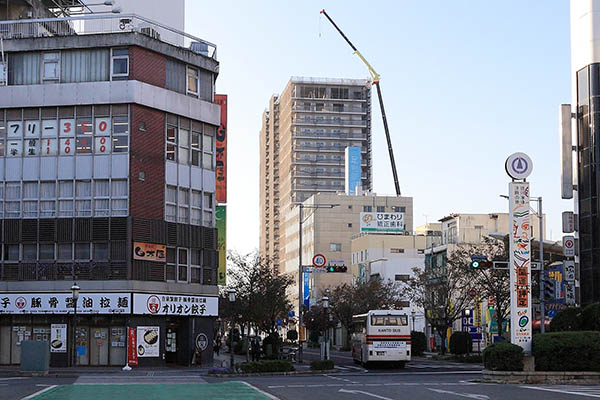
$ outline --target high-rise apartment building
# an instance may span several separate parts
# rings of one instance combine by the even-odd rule
[[[219,70],[215,45],[141,16],[112,14],[67,16],[63,18],[27,19],[38,11],[26,7],[78,5],[77,1],[10,0],[9,20],[0,22],[3,49],[0,82],[0,229],[2,248],[0,263],[0,364],[19,364],[21,343],[27,339],[51,342],[51,365],[124,365],[128,359],[143,367],[171,363],[188,365],[196,346],[210,349],[218,310],[217,263],[217,232],[215,228],[216,153],[215,145],[220,119],[220,107],[214,101],[214,84]],[[105,31],[87,31],[86,22],[105,27]],[[212,351],[202,351],[202,364],[212,361]],[[138,343],[128,357],[126,343]],[[76,281],[80,289],[78,298],[71,289]]]
[[[260,253],[280,269],[285,261],[285,215],[295,203],[303,202],[315,193],[333,193],[345,190],[345,148],[350,147],[359,147],[361,156],[360,171],[360,184],[363,191],[372,190],[371,133],[371,94],[369,82],[365,80],[347,79],[329,79],[292,77],[281,95],[271,97],[268,108],[263,115],[263,122],[260,137],[260,197],[260,216],[261,220]]]

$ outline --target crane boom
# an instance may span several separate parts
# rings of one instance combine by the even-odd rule
[[[392,170],[396,193],[399,197],[401,194],[393,151],[384,105],[379,81],[380,77],[379,75],[363,56],[343,32],[331,18],[324,9],[320,11],[336,29],[353,50],[354,52],[366,66],[371,74],[372,84],[376,86],[380,108],[381,110],[384,128]]]

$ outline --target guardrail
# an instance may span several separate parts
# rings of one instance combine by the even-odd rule
[[[12,39],[37,38],[46,37],[84,35],[96,34],[137,32],[172,45],[188,49],[216,60],[216,45],[204,40],[153,20],[134,14],[123,14],[99,15],[91,14],[86,15],[56,18],[47,18],[0,21],[0,38],[7,40]]]

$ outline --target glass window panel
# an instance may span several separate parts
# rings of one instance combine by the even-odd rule
[[[110,214],[109,209],[109,199],[98,199],[94,201],[95,204],[94,208],[94,212],[95,216],[107,216]]]
[[[27,182],[23,184],[23,198],[26,199],[37,199],[38,197],[38,183],[36,182]]]
[[[167,249],[166,260],[167,258],[167,263],[176,263],[176,249],[171,247],[168,247]]]
[[[208,152],[212,152],[213,150],[213,139],[211,136],[203,135],[203,151]]]
[[[176,210],[177,210],[175,205],[168,205],[167,203],[165,210],[165,218],[167,221],[171,221],[175,222],[176,220]]]
[[[179,163],[182,164],[188,164],[189,160],[189,150],[185,148],[181,148],[180,146],[179,151]]]
[[[37,244],[23,244],[23,260],[37,260]]]
[[[93,259],[96,260],[108,260],[108,243],[93,243],[93,252],[94,256]]]
[[[82,260],[89,260],[90,258],[90,243],[75,243],[75,259]]]
[[[94,181],[95,189],[95,197],[109,197],[110,195],[110,188],[109,181],[107,180],[96,180]]]
[[[40,198],[43,199],[52,199],[56,198],[56,183],[54,182],[41,182],[40,187]]]
[[[179,191],[179,204],[180,206],[189,205],[189,190],[180,188]]]
[[[176,279],[176,267],[175,265],[167,264],[166,269],[166,280],[171,281],[177,280]]]
[[[178,264],[183,264],[187,265],[188,263],[188,251],[189,250],[180,248],[179,250],[178,248]]]
[[[128,56],[129,54],[129,52],[127,48],[117,48],[119,49],[114,49],[112,50],[113,56]]]
[[[19,200],[21,197],[21,187],[20,183],[7,182],[6,187],[6,200]]]
[[[113,118],[113,133],[118,135],[119,134],[128,134],[128,128],[129,120],[128,116],[116,116],[114,117]]]
[[[128,204],[126,199],[120,200],[113,199],[112,202],[112,215],[115,216],[127,216]]]
[[[126,197],[128,192],[127,187],[127,181],[125,180],[112,180],[112,196],[115,197]]]
[[[211,285],[216,284],[216,271],[212,269],[207,268],[203,268],[203,284],[207,285]]]
[[[58,249],[58,256],[57,258],[61,260],[69,260],[73,259],[72,250],[72,245],[71,243],[68,243],[64,244],[59,244],[57,245]]]
[[[40,217],[52,217],[56,216],[56,202],[54,201],[41,201],[40,204]]]
[[[59,216],[64,217],[74,216],[73,215],[73,201],[71,200],[60,200],[59,203]]]
[[[189,145],[189,130],[183,129],[179,129],[179,145],[181,146],[188,147]]]
[[[166,149],[166,158],[167,160],[176,161],[176,145],[171,144],[167,144]]]
[[[83,135],[92,135],[93,133],[93,124],[91,118],[79,119],[78,117],[77,121],[76,130],[78,136]]]
[[[113,146],[113,152],[127,152],[128,150],[128,137],[126,136],[113,136],[112,140]]]
[[[212,212],[208,211],[204,211],[203,213],[204,217],[204,221],[203,225],[208,226],[212,226]]]
[[[200,208],[202,204],[202,194],[200,191],[192,190],[191,193],[191,203],[192,207],[196,207]]]
[[[191,152],[192,154],[191,161],[191,165],[196,166],[200,166],[200,164],[201,154],[199,150],[195,150],[193,148]]]
[[[200,149],[200,140],[201,136],[199,133],[193,132],[192,133],[191,139],[192,139],[191,143],[191,147],[193,148]]]
[[[167,141],[171,142],[176,143],[176,134],[177,128],[174,126],[167,125]]]
[[[62,198],[66,198],[73,197],[73,181],[60,181],[59,184],[59,197]]]
[[[192,207],[191,212],[191,224],[196,225],[201,225],[202,219],[201,221],[201,217],[202,213],[200,209],[193,209]]]
[[[178,280],[181,281],[187,282],[187,271],[188,267],[186,266],[180,266],[178,267],[179,273]]]
[[[203,165],[202,166],[204,169],[211,170],[213,169],[212,154],[208,153],[204,153],[203,159],[202,162]]]
[[[4,203],[5,207],[5,217],[8,218],[19,218],[21,214],[21,203],[18,201],[8,201]]]
[[[177,197],[177,189],[176,187],[167,185],[166,196],[166,200],[167,202],[176,203]]]
[[[24,201],[23,204],[23,216],[26,217],[37,217],[38,215],[37,210],[38,212],[38,202],[36,201]]]
[[[91,181],[77,181],[76,184],[76,198],[87,198],[91,197],[92,194],[91,190],[92,186],[91,185]]]
[[[212,209],[213,205],[212,204],[212,194],[210,193],[204,193],[204,208],[207,209]]]
[[[76,203],[76,216],[91,216],[91,200],[77,200]]]
[[[201,280],[201,275],[202,269],[200,268],[193,268],[192,266],[191,270],[190,279],[191,283],[198,283],[198,284],[202,283]]]
[[[11,245],[5,244],[4,247],[4,260],[7,261],[18,261],[19,259],[19,245]]]
[[[55,256],[55,248],[54,244],[40,244],[39,247],[39,259],[42,260],[54,260]]]
[[[120,58],[113,58],[113,75],[127,75],[128,73],[128,58],[122,57],[118,57]]]
[[[0,156],[5,156],[5,141],[2,139],[0,139]]]
[[[201,265],[201,259],[202,261],[201,254],[201,250],[196,249],[192,249],[191,252],[191,264],[194,265]]]
[[[181,223],[188,223],[189,221],[189,209],[186,207],[179,207],[179,216],[178,221]]]

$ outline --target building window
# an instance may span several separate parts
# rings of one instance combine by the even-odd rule
[[[385,212],[385,206],[377,206],[376,209],[377,212]]]
[[[19,261],[20,251],[20,246],[17,244],[12,245],[6,244],[4,246],[4,261]]]
[[[5,218],[19,218],[21,215],[21,182],[7,182],[6,185],[5,197],[6,195],[5,204]]]
[[[108,260],[108,256],[109,252],[108,249],[108,243],[100,243],[97,242],[93,243],[93,255],[94,255],[93,259],[96,260]]]
[[[189,223],[189,190],[184,188],[179,188],[178,207],[178,222],[183,223]]]
[[[199,191],[191,190],[191,224],[196,225],[201,225],[202,221],[202,193]]]
[[[109,180],[94,180],[94,216],[110,216],[110,185]]]
[[[75,243],[75,259],[78,260],[90,260],[90,243]]]
[[[390,251],[390,253],[404,253],[404,249],[398,248],[391,248]]]
[[[32,261],[37,260],[37,244],[24,244],[22,245],[23,249],[23,260],[28,261]]]
[[[406,211],[406,208],[405,207],[397,206],[392,206],[393,213],[394,212],[402,212],[402,213]]]
[[[372,212],[372,206],[363,206],[363,212]]]
[[[167,248],[167,255],[166,276],[166,280],[169,281],[175,281],[176,279],[177,252],[178,251],[174,248]]]
[[[333,252],[340,252],[342,251],[342,247],[341,243],[330,243],[330,251]]]
[[[111,66],[111,74],[112,78],[122,79],[129,77],[129,53],[127,48],[123,49],[112,49]]]
[[[38,182],[25,182],[23,185],[23,218],[37,218],[38,214]]]
[[[352,228],[352,223],[349,223],[347,224],[348,228]]]
[[[111,180],[111,193],[112,197],[111,202],[111,216],[127,216],[128,212],[128,189],[127,180],[123,179],[124,180]]]
[[[179,248],[178,251],[178,278],[177,280],[181,282],[187,282],[188,270],[188,251],[187,249]]]
[[[213,126],[205,126],[205,130],[202,141],[203,156],[202,167],[205,169],[212,170],[215,168],[213,167],[214,137],[217,129]]]
[[[73,251],[72,247],[73,247],[71,243],[66,243],[68,244],[58,244],[58,260],[72,260],[73,258]]]
[[[199,92],[199,74],[198,69],[187,66],[187,94],[197,97]]]
[[[40,217],[56,217],[56,182],[40,182]]]
[[[395,277],[395,281],[401,281],[405,282],[409,281],[410,277],[410,275],[404,274],[396,274]]]
[[[178,163],[186,165],[189,163],[189,130],[180,128],[178,137],[179,141],[178,142],[179,146],[178,151]]]
[[[211,193],[204,193],[204,197],[203,195],[204,200],[203,204],[204,214],[203,212],[204,218],[203,216],[204,221],[203,225],[211,227],[212,225],[213,227],[213,194]]]
[[[166,189],[165,210],[165,218],[167,221],[176,222],[177,220],[177,187],[167,185]]]
[[[198,132],[192,132],[190,145],[191,149],[191,165],[195,166],[200,167],[201,153],[202,150],[201,145],[202,134]]]
[[[55,81],[59,80],[60,74],[60,53],[56,52],[50,52],[46,53],[43,53],[42,79],[42,80],[47,81]]]
[[[54,244],[40,244],[39,247],[39,259],[42,260],[54,260],[55,256],[55,248]]]

